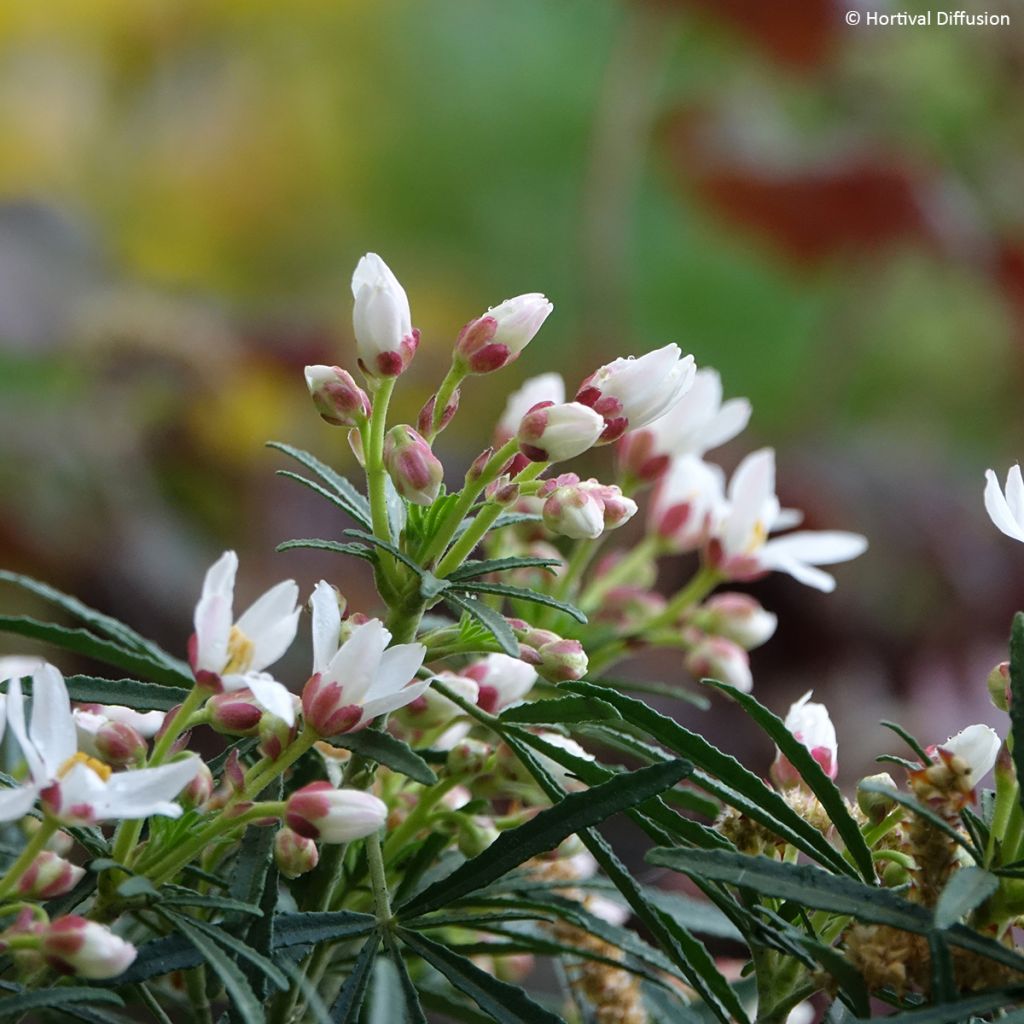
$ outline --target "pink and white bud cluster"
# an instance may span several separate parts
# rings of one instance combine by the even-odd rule
[[[20,896],[30,899],[47,900],[70,892],[85,875],[85,869],[71,863],[52,850],[42,850],[17,882],[17,891]]]
[[[541,293],[528,293],[506,300],[480,317],[467,323],[460,333],[455,349],[456,364],[465,372],[483,374],[495,371],[514,361],[537,333],[554,307]]]
[[[53,920],[41,933],[39,951],[48,965],[59,973],[94,980],[113,978],[123,973],[138,955],[135,947],[118,936],[108,928],[77,915],[67,915]]]
[[[290,879],[294,879],[314,869],[319,861],[319,850],[314,841],[285,826],[277,832],[274,842],[274,856],[276,865],[281,874]]]
[[[601,367],[583,381],[576,395],[576,401],[592,408],[602,416],[604,426],[599,440],[603,444],[618,440],[628,429],[636,430],[658,419],[675,406],[692,386],[696,370],[692,355],[683,356],[678,345],[673,343],[638,358],[620,358]]]
[[[380,830],[388,818],[387,806],[374,795],[360,790],[335,788],[331,783],[324,781],[311,783],[294,792],[287,800],[285,818],[288,827],[302,837],[331,844],[344,843],[365,837]]]
[[[384,444],[383,458],[385,467],[399,494],[408,501],[418,505],[429,505],[437,498],[444,476],[444,467],[433,453],[429,444],[416,430],[406,425],[397,425],[387,432]]]
[[[575,473],[567,473],[542,483],[537,496],[545,498],[542,513],[546,527],[554,533],[574,539],[595,539],[606,530],[614,529],[628,521],[637,511],[636,503],[623,495],[618,486],[602,484],[593,478],[583,481]]]
[[[559,374],[552,372],[532,377],[525,381],[521,387],[510,395],[495,431],[495,444],[501,446],[517,435],[522,418],[536,406],[542,403],[550,403],[559,405],[565,402],[566,393],[564,381]]]
[[[359,427],[371,414],[371,404],[368,394],[357,385],[350,373],[337,366],[311,365],[305,367],[304,374],[309,393],[320,416],[329,424],[350,428]]]
[[[835,729],[826,707],[822,704],[810,701],[813,691],[809,691],[791,706],[784,721],[786,727],[797,741],[805,746],[829,778],[835,780],[838,770],[838,747]],[[771,778],[781,789],[799,785],[801,777],[789,760],[778,750],[771,771]]]
[[[539,675],[548,681],[555,682],[575,681],[584,677],[588,667],[588,657],[581,643],[576,640],[566,639],[549,630],[537,629],[520,619],[508,619],[520,646],[520,660],[536,668]]]
[[[705,632],[721,636],[738,644],[746,650],[751,650],[763,644],[774,635],[778,620],[775,614],[766,610],[755,598],[747,594],[736,592],[722,592],[711,597],[692,615],[690,621]]]
[[[730,640],[720,636],[703,636],[695,642],[685,659],[685,667],[695,678],[711,678],[735,687],[744,692],[751,692],[753,681],[747,652],[737,644]]]
[[[207,724],[215,731],[223,735],[240,736],[253,736],[258,733],[260,721],[265,711],[249,689],[240,690],[216,694],[208,699],[204,708],[207,718]]]
[[[540,402],[525,414],[519,425],[517,436],[521,452],[532,462],[559,462],[575,457],[595,446],[604,428],[604,421],[594,410],[578,402],[559,404],[551,402]]]
[[[352,291],[354,299],[353,323],[359,357],[359,368],[370,378],[397,376],[405,370],[414,356],[420,340],[419,331],[412,327],[410,307],[406,293],[391,270],[377,254],[368,253],[359,261],[352,279]]]

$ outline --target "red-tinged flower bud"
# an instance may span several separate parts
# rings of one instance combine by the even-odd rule
[[[703,631],[725,637],[748,650],[754,649],[767,641],[775,633],[778,616],[766,610],[753,596],[736,592],[723,592],[708,599],[693,615],[690,621]]]
[[[235,736],[252,736],[257,734],[264,710],[249,689],[241,689],[215,695],[206,702],[205,709],[209,715],[208,724],[218,733]]]
[[[294,879],[314,869],[319,861],[319,851],[314,840],[300,835],[291,828],[283,827],[275,834],[274,851],[275,862],[281,874],[290,879]]]
[[[337,789],[328,782],[313,782],[294,792],[286,803],[286,824],[301,836],[327,843],[343,843],[362,838],[380,830],[387,819],[387,807],[381,800],[369,793],[352,789]]]
[[[486,489],[485,494],[488,499],[506,508],[511,507],[520,499],[521,489],[519,484],[510,479],[507,475],[503,475],[491,483]]]
[[[556,489],[545,501],[542,513],[545,526],[553,533],[575,539],[595,539],[601,535],[604,529],[603,505],[599,499],[580,487],[566,487]]]
[[[534,337],[554,306],[540,293],[529,293],[512,298],[489,310],[487,314],[468,323],[461,331],[455,347],[456,362],[469,372],[479,374],[491,372],[511,363]]]
[[[987,678],[987,685],[991,701],[995,707],[1003,711],[1008,711],[1011,703],[1011,695],[1009,673],[1009,662],[1004,661],[994,667]]]
[[[419,331],[412,327],[409,303],[405,291],[393,273],[378,255],[369,252],[360,261],[352,277],[352,290],[354,299],[353,320],[361,370],[369,377],[393,377],[404,371],[411,361],[419,344]]]
[[[359,430],[353,429],[348,432],[347,438],[349,446],[360,467],[365,468],[366,464],[365,454],[362,441],[362,435]]]
[[[241,792],[244,788],[244,781],[245,773],[240,761],[237,749],[232,749],[229,754],[225,762],[223,775],[225,783],[235,792]]]
[[[822,704],[810,701],[811,691],[790,706],[784,724],[797,741],[804,745],[828,777],[834,780],[838,771],[838,747],[836,733],[826,707]],[[776,784],[783,788],[798,784],[801,780],[800,775],[785,755],[778,751],[771,769],[771,775]]]
[[[41,936],[40,951],[49,966],[59,973],[95,980],[113,978],[123,973],[138,955],[135,947],[112,932],[109,928],[76,915],[66,915],[52,921]]]
[[[428,687],[422,694],[406,705],[400,712],[409,724],[417,729],[426,730],[449,723],[463,714],[462,708],[432,687]],[[471,704],[477,704],[479,690],[477,682],[467,675],[446,671],[438,673],[438,679],[459,697]]]
[[[85,874],[84,869],[71,863],[52,851],[42,850],[35,858],[30,866],[19,879],[17,885],[18,894],[29,899],[48,900],[67,893],[73,889]]]
[[[94,744],[99,757],[108,764],[119,767],[143,763],[149,751],[146,742],[131,726],[117,722],[108,722],[95,733]]]
[[[504,708],[520,701],[529,694],[536,681],[538,673],[533,666],[513,657],[500,653],[490,655],[466,668],[463,674],[478,684],[477,706],[494,715]]]
[[[604,427],[604,421],[597,412],[575,401],[558,405],[550,402],[541,402],[522,418],[517,435],[521,451],[529,460],[536,462],[557,462],[573,458],[592,448],[599,438]]]
[[[434,424],[437,397],[436,393],[429,398],[420,411],[417,421],[417,428],[422,435],[432,435],[446,428],[457,412],[460,400],[460,389],[456,388],[450,396],[436,426]]]
[[[179,795],[178,800],[186,810],[202,807],[212,798],[214,790],[214,779],[209,767],[204,763],[200,763],[199,769],[193,778]]]
[[[351,374],[337,366],[312,365],[305,368],[305,381],[315,406],[321,417],[330,424],[349,428],[358,427],[371,415],[371,404],[367,393],[357,385]]]
[[[414,504],[429,505],[437,498],[444,476],[443,466],[433,453],[430,446],[422,436],[407,425],[398,425],[388,432],[384,445],[384,464],[399,494]]]
[[[541,645],[537,650],[538,660],[536,667],[540,675],[551,682],[575,681],[583,678],[586,674],[588,666],[588,657],[580,641],[561,638]]]
[[[452,776],[465,776],[473,779],[494,771],[496,766],[495,750],[493,746],[483,741],[470,738],[464,738],[455,743],[448,752],[446,766]]]
[[[617,445],[617,459],[620,470],[623,476],[640,484],[650,484],[656,482],[663,475],[670,465],[671,457],[659,449],[654,432],[648,429],[632,430],[622,436]]]
[[[371,617],[362,612],[355,612],[343,619],[341,626],[339,637],[339,646],[344,643],[349,639],[356,628],[371,621]]]
[[[664,597],[658,593],[641,587],[623,586],[613,588],[602,595],[600,607],[593,612],[592,621],[610,624],[622,628],[639,625],[663,611],[667,603]]]
[[[74,838],[68,833],[61,830],[52,833],[44,848],[63,856],[67,856],[74,847]],[[41,818],[27,817],[21,820],[22,829],[27,837],[31,839],[42,825]]]
[[[722,637],[711,636],[699,640],[686,658],[686,669],[697,678],[709,677],[733,686],[745,692],[750,692],[753,683],[747,652],[737,644]]]
[[[298,732],[298,726],[295,721],[290,725],[282,719],[269,713],[265,713],[260,720],[258,732],[259,738],[258,748],[261,754],[274,762],[278,759],[294,740]]]

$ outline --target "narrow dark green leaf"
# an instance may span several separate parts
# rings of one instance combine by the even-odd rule
[[[936,930],[928,934],[931,975],[931,999],[939,1003],[948,1003],[956,998],[957,988],[953,973],[953,966],[951,954],[943,932]]]
[[[560,600],[538,591],[502,583],[466,582],[459,585],[460,590],[471,593],[493,594],[505,596],[511,599],[526,601],[558,609],[567,614],[580,623],[587,624],[588,618],[584,612],[571,603]]]
[[[482,560],[471,560],[466,562],[458,569],[451,573],[448,578],[451,582],[462,581],[489,574],[517,569],[537,567],[542,568],[552,568],[561,564],[558,560],[547,558],[527,556],[514,556]]]
[[[938,1006],[930,1006],[919,1009],[872,1019],[865,1024],[961,1024],[969,1019],[971,1015],[986,1014],[996,1010],[1007,1009],[1024,999],[1024,986],[1013,986],[971,995],[957,1001]],[[1024,1021],[1024,1012],[1003,1017],[1000,1024],[1017,1024]]]
[[[888,729],[893,732],[898,736],[907,744],[920,760],[921,765],[927,763],[931,760],[918,740],[902,726],[897,723],[883,719],[880,723],[881,726]]]
[[[394,544],[361,530],[348,529],[344,531],[346,536],[351,536],[388,552],[418,576],[422,576],[424,569],[410,557],[403,552]]]
[[[502,712],[500,717],[503,721],[524,724],[555,723],[565,723],[572,724],[622,718],[620,714],[611,704],[599,699],[588,697],[565,697],[520,704],[509,708]]]
[[[423,570],[421,575],[420,586],[420,595],[426,601],[430,602],[439,595],[449,588],[449,583],[447,579],[438,578],[434,574],[427,570]]]
[[[355,487],[350,481],[309,453],[280,442],[268,442],[267,446],[287,454],[310,470],[331,487],[339,501],[351,517],[367,528],[371,528],[371,515],[368,501]]]
[[[275,833],[273,829],[251,827],[246,830],[231,869],[228,897],[249,906],[261,904],[272,860]],[[252,924],[251,916],[235,913],[229,916],[228,920],[241,938],[245,939]]]
[[[163,888],[162,906],[175,907],[197,907],[238,913],[258,917],[264,916],[264,912],[257,906],[234,899],[213,895],[196,893],[188,891],[176,891],[178,887],[168,887]]]
[[[372,915],[346,911],[330,912],[279,913],[275,919],[274,950],[300,945],[313,944],[341,939],[356,938],[367,934],[376,927],[376,918]]]
[[[743,708],[776,744],[820,802],[865,880],[873,882],[876,877],[871,853],[855,820],[849,811],[841,793],[812,755],[806,746],[794,737],[781,719],[762,705],[750,694],[711,679],[708,683],[725,693]]]
[[[371,991],[370,1010],[368,1024],[399,1024],[405,1016],[404,1000],[397,969],[393,961],[387,956],[377,957],[374,965]]]
[[[980,867],[968,866],[960,869],[954,873],[940,895],[935,910],[935,924],[937,928],[944,929],[957,922],[965,915],[979,906],[995,893],[999,886],[998,878]]]
[[[561,683],[559,689],[596,697],[613,704],[626,720],[646,731],[650,737],[691,761],[706,772],[695,774],[694,782],[766,827],[809,856],[847,875],[855,874],[855,870],[816,829],[797,814],[781,796],[731,756],[721,751],[704,739],[635,698],[584,682]]]
[[[375,562],[376,557],[371,549],[363,545],[338,542],[325,539],[294,539],[277,544],[276,551],[281,552],[293,549],[314,549],[358,557],[370,562]]]
[[[418,895],[402,909],[404,917],[417,916],[438,908],[485,886],[513,868],[539,854],[553,849],[568,836],[597,824],[618,811],[631,807],[673,786],[688,775],[692,766],[687,762],[678,760],[619,775],[587,791],[569,794],[556,805],[541,812],[523,825],[503,832],[488,849]]]
[[[860,920],[925,935],[934,928],[934,919],[931,911],[888,890],[869,886],[855,879],[833,875],[813,865],[798,865],[721,850],[692,850],[676,848],[651,850],[647,856],[649,862],[688,874],[745,888],[779,899],[792,900],[799,905],[854,917]],[[1024,971],[1024,958],[1001,944],[959,924],[953,924],[945,931],[951,944],[1004,964],[1018,971]]]
[[[125,1005],[122,999],[117,993],[107,989],[79,986],[53,986],[43,989],[35,989],[0,998],[0,1019],[9,1019],[20,1016],[32,1010],[55,1009],[79,1003],[103,1003],[119,1006]]]
[[[402,941],[416,954],[446,977],[453,986],[467,995],[499,1024],[564,1024],[561,1018],[547,1010],[534,1001],[519,987],[505,983],[477,967],[470,960],[455,953],[446,947],[424,936],[403,928],[398,933]]]
[[[119,984],[133,983],[165,975],[174,971],[184,970],[197,966],[203,959],[201,953],[181,935],[176,934],[146,942],[138,946],[138,954],[135,960],[117,980]]]
[[[481,601],[460,596],[449,591],[445,593],[444,600],[455,610],[456,614],[466,613],[482,625],[494,638],[501,650],[510,656],[518,657],[519,645],[506,619]]]
[[[189,691],[185,688],[131,679],[108,679],[94,676],[74,675],[66,678],[69,695],[73,702],[122,705],[141,711],[168,711],[183,702]]]
[[[325,739],[331,745],[348,750],[370,759],[423,785],[434,785],[437,781],[437,777],[423,758],[409,747],[406,743],[380,730],[365,729]]]
[[[305,971],[284,956],[280,963],[281,968],[298,990],[305,1001],[305,1010],[306,1016],[304,1024],[334,1024],[330,1016],[330,1012],[320,995],[316,987],[306,975]]]
[[[542,521],[542,516],[537,514],[523,513],[504,513],[496,519],[487,532],[492,532],[509,526]],[[471,517],[461,523],[454,533],[453,540],[460,538],[474,521]]]
[[[409,974],[400,949],[394,939],[389,932],[388,941],[390,960],[394,967],[399,979],[404,1000],[405,1010],[405,1016],[407,1024],[428,1024],[427,1019],[421,1004],[418,991]]]
[[[375,932],[366,942],[358,955],[350,973],[330,1010],[330,1018],[338,1024],[352,1024],[356,1021],[365,998],[373,966],[380,944],[380,935]]]
[[[1010,702],[1009,711],[1011,723],[1012,747],[1012,756],[1017,778],[1022,783],[1019,787],[1018,798],[1024,808],[1024,613],[1018,612],[1013,619],[1010,647]]]

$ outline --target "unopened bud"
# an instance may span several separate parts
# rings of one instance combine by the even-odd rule
[[[618,486],[602,484],[594,478],[582,482],[575,474],[565,474],[555,479],[553,488],[541,488],[547,496],[542,512],[545,524],[552,532],[575,539],[596,539],[604,530],[613,529],[627,522],[637,511],[636,503],[623,495]]]
[[[486,494],[487,499],[505,508],[511,507],[520,499],[521,489],[519,484],[510,479],[507,475],[503,475],[487,486]]]
[[[405,291],[391,270],[378,255],[369,252],[359,262],[352,278],[352,290],[354,299],[353,322],[359,356],[360,369],[369,377],[394,377],[404,371],[411,361],[419,344],[419,331],[412,327],[409,303]]]
[[[315,868],[319,861],[319,851],[314,841],[299,834],[287,826],[281,828],[275,836],[274,847],[275,862],[281,874],[287,878],[293,879],[307,873]]]
[[[214,791],[214,779],[209,767],[201,761],[197,773],[179,795],[178,800],[186,810],[202,807],[211,799]]]
[[[106,722],[94,735],[94,746],[100,758],[108,764],[119,767],[143,763],[148,753],[147,743],[131,726],[118,722]]]
[[[433,453],[430,446],[422,436],[407,425],[398,425],[391,429],[386,436],[384,446],[384,464],[399,494],[414,504],[429,505],[437,498],[444,476],[443,466]]]
[[[686,669],[696,677],[709,677],[733,686],[745,692],[750,692],[753,682],[747,652],[737,644],[722,637],[704,637],[693,648],[686,659]]]
[[[114,978],[124,972],[137,956],[136,948],[112,932],[109,928],[76,915],[67,915],[53,920],[41,935],[40,951],[49,966],[59,973],[95,980]]]
[[[579,680],[585,676],[588,668],[588,657],[580,641],[561,638],[541,645],[536,651],[538,660],[536,665],[539,675],[551,682],[562,682]]]
[[[272,761],[276,761],[290,745],[297,735],[299,727],[295,721],[290,725],[282,719],[270,713],[265,713],[261,718],[258,729],[259,741],[258,748],[261,754]]]
[[[351,374],[337,366],[312,365],[305,368],[305,381],[317,411],[324,420],[333,425],[351,428],[360,426],[371,414],[370,400],[366,392],[357,385]]]
[[[872,824],[879,824],[896,806],[896,801],[891,797],[885,794],[867,790],[863,788],[865,783],[891,788],[894,792],[898,792],[898,787],[888,772],[882,772],[863,778],[858,784],[856,793],[857,805]]]
[[[725,592],[709,598],[690,620],[701,629],[733,641],[748,650],[758,647],[773,636],[777,626],[777,616],[767,610],[754,598],[746,594],[735,592]]]
[[[434,421],[436,406],[437,394],[432,395],[421,409],[417,421],[417,426],[420,433],[424,435],[432,435],[446,428],[458,410],[460,399],[460,389],[456,388],[449,397],[444,409],[436,425]]]
[[[257,734],[264,710],[250,690],[241,689],[214,695],[206,702],[205,709],[208,714],[208,725],[218,733],[235,736],[251,736]]]
[[[498,837],[500,833],[490,818],[480,816],[460,815],[457,843],[460,853],[467,858],[475,857],[485,852]]]
[[[533,462],[556,462],[572,458],[592,448],[599,438],[604,427],[604,422],[600,415],[593,410],[577,402],[557,404],[542,401],[522,418],[517,435],[522,453]]]
[[[370,621],[370,617],[364,613],[358,612],[354,612],[342,620],[339,638],[339,646],[347,641],[358,627],[365,624]]]
[[[623,435],[617,445],[617,461],[623,476],[639,483],[648,484],[655,482],[663,475],[669,466],[671,459],[669,455],[659,450],[654,432],[648,429],[633,430]]]
[[[286,803],[286,824],[301,836],[328,843],[343,843],[365,837],[379,830],[387,819],[387,806],[371,793],[352,789],[336,789],[328,782],[313,782],[294,792]]]
[[[426,730],[447,724],[464,713],[458,705],[431,686],[424,690],[422,694],[407,704],[400,714],[415,728]],[[477,703],[479,689],[475,680],[460,674],[445,671],[438,674],[438,680],[459,697],[471,704]]]
[[[1010,706],[1011,698],[1009,671],[1009,662],[1004,661],[994,667],[987,678],[987,685],[990,698],[994,706],[1003,711],[1008,711]]]
[[[664,597],[655,591],[635,586],[614,587],[602,596],[600,606],[592,615],[592,621],[614,625],[620,628],[630,628],[641,625],[662,612],[667,603]]]
[[[73,889],[85,874],[84,869],[67,861],[56,853],[48,850],[44,850],[37,854],[32,863],[18,881],[17,892],[24,897],[30,899],[48,900],[67,893]]]
[[[451,775],[474,778],[494,771],[496,764],[494,747],[483,741],[470,738],[464,738],[453,745],[447,753],[447,769]]]
[[[456,361],[468,372],[479,374],[491,372],[513,362],[536,334],[554,306],[540,293],[530,293],[511,298],[491,309],[483,316],[469,322],[460,333],[455,349]]]

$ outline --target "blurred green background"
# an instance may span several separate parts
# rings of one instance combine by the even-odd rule
[[[1024,595],[1023,554],[988,523],[980,503],[983,469],[1005,470],[1021,454],[1024,315],[1024,12],[1007,28],[846,28],[843,5],[824,0],[772,4],[757,0],[516,0],[512,4],[457,0],[290,0],[94,0],[6,0],[0,21],[0,564],[53,581],[182,651],[203,569],[225,545],[241,551],[243,599],[288,574],[307,587],[325,573],[363,607],[373,600],[359,569],[272,550],[285,537],[331,534],[331,511],[272,474],[282,460],[262,447],[267,438],[287,439],[351,469],[345,441],[312,414],[300,372],[307,361],[352,363],[349,274],[363,251],[381,252],[407,288],[423,341],[397,409],[411,418],[438,381],[460,325],[511,294],[546,291],[557,311],[516,365],[471,387],[440,449],[455,480],[489,433],[507,388],[544,369],[563,369],[572,384],[605,359],[675,341],[723,373],[727,394],[750,396],[756,411],[749,431],[721,455],[730,469],[744,450],[770,443],[779,449],[781,497],[808,510],[809,525],[858,529],[872,538],[869,555],[839,572],[839,592],[825,597],[779,579],[752,588],[783,617],[778,636],[753,658],[759,694],[779,710],[812,684],[839,718],[846,777],[890,744],[873,722],[889,715],[937,741],[969,720],[998,721],[983,686]],[[1,592],[0,611],[26,611],[23,596]],[[711,730],[736,731],[733,715],[703,719]]]

